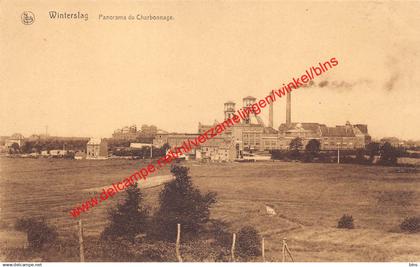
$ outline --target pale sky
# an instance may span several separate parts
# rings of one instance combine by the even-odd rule
[[[299,89],[292,94],[292,122],[318,122],[333,126],[349,122],[367,124],[372,137],[394,136],[406,139],[420,139],[420,2],[338,2],[224,1],[161,1],[157,2],[121,1],[50,1],[2,1],[0,6],[0,135],[43,133],[47,124],[51,135],[70,136],[95,136],[110,137],[114,129],[133,124],[153,124],[166,131],[197,132],[198,122],[209,124],[223,118],[223,102],[233,100],[240,109],[242,97],[252,95],[258,99],[266,96],[268,92],[301,75],[311,66],[334,57],[338,59],[338,65],[316,79],[316,83],[327,80],[328,86]],[[174,21],[100,21],[98,15],[139,15],[173,15]],[[89,13],[89,20],[52,20],[48,18],[48,11]],[[285,121],[285,100],[281,99],[274,107],[274,127]],[[35,22],[31,25],[23,25],[20,14],[27,9],[35,14]],[[261,116],[267,123],[268,113],[267,107]]]

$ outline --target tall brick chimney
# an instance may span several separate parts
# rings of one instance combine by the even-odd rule
[[[291,94],[290,91],[287,95],[286,113],[286,125],[290,125],[291,123]]]

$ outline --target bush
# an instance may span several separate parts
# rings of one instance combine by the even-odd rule
[[[118,240],[109,239],[107,240],[93,239],[95,240],[85,240],[85,257],[93,261],[118,262],[135,262],[141,259],[137,256],[133,248],[133,244],[127,240],[118,239]]]
[[[175,262],[177,259],[174,250],[174,245],[170,243],[158,241],[148,242],[144,240],[140,241],[137,240],[133,243],[125,239],[108,240],[98,239],[94,237],[87,237],[85,240],[85,258],[95,262]]]
[[[400,225],[400,229],[404,231],[406,231],[412,233],[416,232],[420,232],[420,217],[406,217]]]
[[[305,151],[302,155],[301,158],[302,158],[301,160],[306,163],[308,163],[312,162],[314,158],[313,154],[310,153]]]
[[[249,226],[246,226],[241,229],[240,230],[237,235],[237,240],[236,245],[237,243],[237,250],[236,248],[237,255],[245,259],[250,259],[248,258],[253,257],[261,255],[261,238],[257,230],[253,227]]]
[[[15,224],[15,229],[18,231],[26,232],[27,236],[27,240],[29,245],[29,248],[38,251],[42,249],[46,244],[50,244],[57,240],[58,235],[55,229],[47,225],[44,219],[26,218],[18,219]]]
[[[274,159],[281,160],[285,159],[287,153],[284,151],[276,149],[270,151],[271,155],[271,159]]]
[[[233,233],[229,232],[227,223],[220,221],[214,220],[212,225],[213,227],[211,234],[214,238],[215,240],[215,244],[216,244],[226,249],[230,250],[232,242],[232,234]]]
[[[338,222],[337,228],[353,229],[354,228],[353,217],[350,215],[348,215],[344,214],[340,219]]]
[[[125,190],[127,194],[125,201],[122,203],[118,203],[116,208],[109,211],[110,225],[105,228],[101,235],[101,238],[106,239],[111,238],[122,237],[127,239],[133,242],[137,234],[146,232],[146,223],[148,216],[148,209],[144,207],[141,207],[143,197],[136,182],[135,186],[130,186]]]
[[[173,249],[172,247],[166,248],[169,246],[163,246],[160,244],[156,245],[150,245],[146,248],[144,248],[141,255],[144,259],[141,261],[148,262],[160,262],[175,261],[175,259],[171,259],[171,257],[170,257],[173,253]]]
[[[176,236],[176,231],[177,223],[180,223],[183,235],[183,237],[188,237],[188,234],[195,236],[203,224],[209,221],[210,211],[210,206],[216,202],[216,194],[211,192],[204,195],[197,189],[192,184],[191,178],[188,174],[189,169],[186,167],[174,165],[171,170],[176,179],[166,184],[160,193],[159,198],[160,205],[159,209],[156,213],[152,225],[154,228],[151,232],[152,236],[157,239],[174,241]]]

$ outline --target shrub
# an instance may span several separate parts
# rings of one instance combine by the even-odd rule
[[[354,228],[353,217],[350,215],[348,215],[344,214],[340,219],[338,222],[337,228],[353,229]]]
[[[420,232],[420,217],[406,217],[400,225],[400,228],[401,230],[413,233],[416,232]]]
[[[200,191],[193,186],[191,178],[188,174],[189,169],[186,167],[174,165],[171,170],[176,179],[166,184],[160,193],[159,198],[160,206],[154,217],[152,236],[157,239],[174,241],[176,236],[176,225],[180,222],[184,238],[191,234],[196,234],[203,224],[209,221],[210,211],[210,206],[216,202],[216,194],[212,192],[202,195]]]
[[[170,243],[155,241],[151,243],[145,242],[137,242],[137,240],[133,243],[126,239],[106,240],[97,239],[94,237],[85,238],[85,258],[90,261],[101,262],[173,262],[177,260],[174,251],[174,245]]]
[[[302,158],[301,160],[306,163],[312,162],[314,158],[314,156],[309,152],[305,151],[302,155],[301,158]]]
[[[171,253],[169,253],[161,246],[151,246],[149,247],[144,249],[142,252],[143,261],[148,262],[156,262],[171,261],[169,260],[168,259],[168,255],[171,255]]]
[[[40,256],[42,261],[51,262],[59,262],[76,261],[80,261],[79,246],[79,237],[77,232],[61,232],[59,238],[55,241],[50,244],[47,244],[43,250]]]
[[[222,247],[230,250],[232,242],[232,233],[229,232],[228,229],[227,223],[220,221],[213,220],[213,228],[211,232],[211,233],[215,240],[215,244],[216,244]]]
[[[85,257],[95,261],[118,262],[134,262],[138,260],[138,256],[133,251],[133,245],[130,241],[126,240],[119,239],[117,240],[110,239],[106,240],[92,240],[90,243],[86,242],[85,251]]]
[[[141,207],[143,196],[138,187],[137,183],[133,186],[129,186],[126,190],[127,197],[123,203],[118,203],[116,208],[109,211],[110,225],[106,227],[102,233],[101,238],[105,239],[118,237],[122,237],[134,242],[135,237],[137,234],[146,232],[146,223],[148,216],[148,209],[144,207]]]
[[[283,160],[286,156],[287,153],[284,151],[276,149],[270,151],[271,155],[271,159]]]
[[[236,248],[237,255],[245,259],[250,259],[248,258],[253,257],[261,255],[261,238],[257,230],[253,227],[249,226],[246,226],[241,229],[240,230],[237,235],[237,240],[236,245],[237,243],[237,250]]]
[[[38,251],[42,249],[44,245],[49,244],[53,242],[57,239],[58,235],[55,229],[47,225],[44,219],[26,218],[18,219],[15,224],[15,229],[18,231],[26,232],[27,236],[27,240],[29,245],[29,248]]]

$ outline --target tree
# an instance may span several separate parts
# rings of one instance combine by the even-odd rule
[[[300,154],[299,151],[300,150],[301,150],[303,146],[302,139],[298,137],[296,137],[290,142],[289,146],[290,152],[291,150],[290,156],[293,158],[298,158]]]
[[[289,145],[289,149],[295,151],[299,151],[303,146],[302,139],[299,137],[294,138],[292,141],[291,141]]]
[[[319,155],[318,154],[320,150],[320,142],[316,139],[310,139],[305,148],[306,152],[308,152],[313,156]]]
[[[385,142],[380,148],[380,163],[384,165],[395,165],[397,164],[397,160],[398,152],[389,142]]]
[[[176,234],[176,227],[177,223],[181,224],[183,233],[188,235],[189,233],[196,234],[200,228],[202,224],[208,222],[210,214],[210,206],[216,202],[216,194],[212,192],[203,195],[199,190],[194,187],[190,176],[188,175],[189,169],[186,167],[175,165],[170,169],[175,178],[176,179],[166,184],[160,193],[159,198],[160,206],[154,218],[156,229],[153,234],[156,238],[166,240],[175,240]]]
[[[116,208],[111,210],[109,213],[110,225],[106,227],[102,233],[102,238],[105,239],[109,238],[122,237],[127,239],[133,242],[136,235],[146,232],[146,223],[148,216],[148,210],[146,207],[142,206],[143,196],[137,184],[129,187],[125,190],[127,195],[125,199],[122,203],[118,203]]]
[[[305,147],[305,154],[303,158],[303,161],[306,162],[312,162],[313,158],[319,155],[320,147],[320,142],[316,139],[311,139],[307,144]]]

